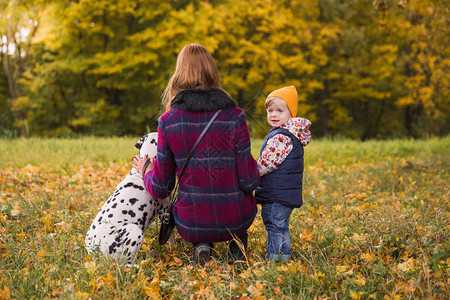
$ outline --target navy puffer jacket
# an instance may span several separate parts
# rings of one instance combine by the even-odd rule
[[[293,148],[291,152],[277,169],[261,177],[261,181],[255,192],[255,195],[257,203],[269,203],[273,202],[280,203],[289,207],[296,208],[300,207],[303,203],[302,196],[302,184],[304,165],[304,151],[303,146],[295,135],[283,128],[273,128],[266,137],[261,148],[261,154],[264,149],[268,140],[278,134],[282,134],[287,136],[292,140]]]

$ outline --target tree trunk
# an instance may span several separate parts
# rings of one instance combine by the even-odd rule
[[[13,38],[13,29],[12,31],[13,22],[15,11],[21,0],[17,0],[13,8],[9,17],[9,21],[8,25],[6,41],[6,52],[4,58],[4,67],[7,78],[9,91],[10,95],[13,99],[17,98],[17,93],[15,87],[15,82],[14,77],[11,70],[9,62],[9,46],[10,42]]]
[[[32,29],[30,36],[29,34],[27,44],[26,46],[24,56],[25,65],[27,64],[31,47],[32,43],[32,40],[36,33],[38,29],[40,23],[38,17],[37,24],[33,26],[33,31]]]
[[[412,115],[411,110],[412,112],[412,107],[411,105],[407,105],[404,110],[404,126],[407,132],[408,137],[409,136],[412,136]]]
[[[419,137],[418,133],[414,127],[415,124],[418,120],[422,113],[422,104],[420,101],[419,103],[411,105],[406,106],[404,111],[405,115],[404,124],[408,136],[415,138]]]
[[[329,87],[328,80],[325,79],[323,83],[324,87],[321,94],[321,97],[319,105],[319,113],[322,126],[323,133],[326,137],[330,135],[330,130],[328,125],[329,121],[329,111],[328,106],[325,102],[329,97]]]
[[[373,135],[375,137],[377,137],[378,133],[378,129],[380,128],[380,124],[384,113],[385,113],[386,101],[384,98],[381,101],[381,107],[377,117],[376,117],[374,126]]]

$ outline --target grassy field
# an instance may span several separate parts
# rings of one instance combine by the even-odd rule
[[[203,268],[191,265],[192,247],[177,235],[174,247],[157,245],[157,223],[150,224],[143,247],[136,260],[136,267],[127,267],[108,260],[87,255],[84,246],[85,233],[100,207],[131,168],[131,159],[137,152],[133,146],[138,138],[91,138],[72,140],[44,139],[0,139],[0,299],[42,299],[46,298],[81,299],[138,299],[142,298],[209,299],[450,299],[450,203],[449,199],[450,137],[440,139],[376,141],[360,142],[344,140],[315,140],[305,149],[304,206],[294,211],[291,221],[292,260],[287,263],[274,264],[263,261],[266,234],[259,214],[249,231],[248,261],[229,265],[226,260],[226,243],[217,244],[211,261]],[[256,158],[261,141],[255,139],[253,152]]]

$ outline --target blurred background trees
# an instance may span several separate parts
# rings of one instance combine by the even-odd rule
[[[160,109],[160,96],[174,68],[177,54],[186,43],[203,44],[213,54],[221,74],[223,86],[246,112],[253,137],[263,136],[268,130],[263,103],[269,91],[293,83],[299,91],[299,115],[313,121],[311,129],[315,136],[343,136],[360,139],[444,135],[449,134],[450,44],[448,1],[427,0],[419,1],[378,0],[374,1],[350,0],[254,0],[172,1],[140,0],[52,0],[0,0],[0,36],[2,36],[0,82],[0,134],[54,136],[107,135],[139,135],[156,128]]]

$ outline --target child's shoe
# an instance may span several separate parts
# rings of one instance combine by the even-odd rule
[[[233,262],[234,261],[239,260],[243,260],[245,259],[245,255],[244,254],[237,243],[234,240],[230,242],[229,249],[229,255]]]
[[[248,239],[248,234],[246,233],[240,237],[240,240],[242,244],[240,246],[236,240],[232,240],[229,245],[229,257],[232,259],[228,262],[232,264],[234,261],[241,260],[246,260],[244,252],[246,251]],[[241,246],[243,246],[244,253],[243,251],[242,251]]]

